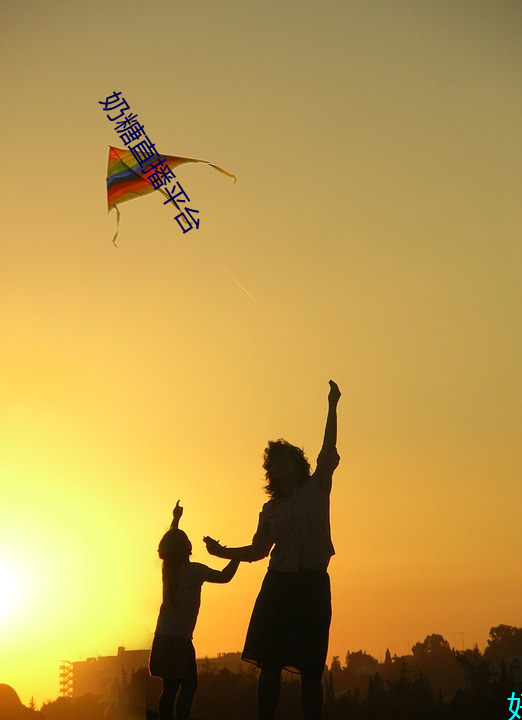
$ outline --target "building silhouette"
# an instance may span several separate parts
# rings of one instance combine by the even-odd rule
[[[63,697],[78,698],[90,694],[97,696],[105,703],[118,707],[128,707],[130,701],[135,705],[156,707],[162,683],[156,678],[149,678],[148,673],[149,649],[141,650],[127,650],[122,646],[117,648],[117,654],[113,656],[101,656],[88,658],[83,661],[62,661],[60,665],[60,693]],[[207,657],[197,659],[198,673],[218,672],[226,668],[233,673],[241,673],[245,666],[241,659],[241,652],[225,652],[211,658]],[[140,677],[131,699],[126,689],[139,675]],[[147,678],[143,678],[144,668]]]
[[[149,650],[127,650],[123,647],[118,647],[117,654],[113,656],[102,656],[89,658],[84,661],[75,661],[68,664],[72,666],[72,679],[69,695],[76,698],[91,693],[98,696],[107,702],[119,702],[118,690],[130,681],[134,673],[141,668],[148,668]],[[63,663],[60,668],[64,667],[69,671],[67,664]]]

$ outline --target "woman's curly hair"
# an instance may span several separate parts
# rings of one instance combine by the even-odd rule
[[[294,445],[283,439],[279,439],[275,441],[269,441],[267,446],[264,451],[263,460],[263,467],[266,481],[265,490],[272,500],[282,497],[281,488],[277,480],[272,477],[270,470],[271,462],[276,455],[282,453],[290,455],[293,457],[297,465],[299,475],[298,484],[301,485],[310,477],[311,471],[311,467],[302,449]]]

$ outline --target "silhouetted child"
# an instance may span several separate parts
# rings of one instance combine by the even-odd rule
[[[233,560],[221,571],[215,570],[203,564],[190,562],[192,546],[186,534],[177,527],[183,511],[178,500],[174,509],[171,527],[159,542],[158,553],[162,561],[163,597],[149,660],[150,675],[163,679],[163,688],[159,703],[160,720],[173,720],[176,697],[179,691],[176,707],[176,720],[188,720],[197,684],[197,672],[195,651],[192,640],[200,605],[201,587],[204,582],[227,583],[234,577],[239,564],[239,560]]]

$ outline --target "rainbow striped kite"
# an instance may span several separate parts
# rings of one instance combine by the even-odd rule
[[[146,176],[149,172],[150,168],[143,170],[130,150],[117,148],[110,146],[108,159],[107,186],[108,212],[115,207],[117,215],[117,229],[113,239],[114,245],[119,232],[120,213],[118,206],[122,203],[153,192],[158,189],[168,199],[169,195],[159,186],[154,186]],[[156,160],[165,163],[172,171],[181,165],[188,163],[203,163],[232,178],[234,183],[238,181],[234,175],[214,164],[207,161],[197,159],[159,154]]]

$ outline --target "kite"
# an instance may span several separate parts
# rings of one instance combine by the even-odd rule
[[[112,241],[115,245],[119,230],[120,214],[118,206],[122,203],[151,193],[158,189],[167,199],[174,199],[161,186],[174,177],[173,170],[186,163],[204,163],[233,179],[234,183],[238,182],[236,177],[219,166],[204,160],[182,157],[165,155],[158,153],[156,161],[144,169],[144,162],[140,163],[131,151],[110,146],[109,150],[107,176],[107,189],[108,211],[115,209],[117,214],[117,229]]]

